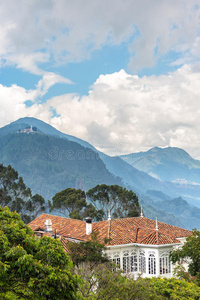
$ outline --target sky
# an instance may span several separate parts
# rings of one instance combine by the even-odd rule
[[[35,117],[48,123],[63,132],[77,137],[89,142],[99,150],[110,155],[117,155],[148,150],[153,147],[179,147],[187,151],[195,158],[200,159],[200,0],[83,0],[0,0],[0,128],[22,117]]]

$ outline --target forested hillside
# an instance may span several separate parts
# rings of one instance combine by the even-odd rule
[[[0,161],[5,165],[11,164],[19,173],[24,179],[26,185],[30,187],[33,192],[38,191],[36,192],[44,196],[46,200],[49,199],[64,188],[71,187],[79,188],[86,190],[100,183],[115,184],[121,185],[122,181],[109,172],[97,153],[88,148],[86,148],[77,143],[69,141],[68,140],[45,135],[38,133],[29,134],[23,133],[16,133],[3,136],[0,136]]]

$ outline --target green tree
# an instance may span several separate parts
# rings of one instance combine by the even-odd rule
[[[70,269],[72,267],[72,263],[70,259],[64,251],[62,245],[59,240],[56,240],[49,237],[43,237],[39,239],[35,236],[32,230],[26,225],[24,223],[16,212],[10,212],[9,208],[5,207],[5,208],[0,207],[0,299],[25,299],[23,300],[56,299],[78,299],[76,293],[79,281],[78,277],[71,274]]]
[[[85,192],[79,189],[77,190],[73,188],[68,188],[60,192],[56,193],[54,197],[52,199],[52,203],[49,201],[50,212],[54,210],[57,211],[67,217],[78,219],[81,219],[80,211],[87,206]]]
[[[142,280],[142,290],[143,298],[138,298],[140,299],[159,300],[164,299],[162,300],[169,299],[174,300],[179,299],[184,300],[191,299],[196,300],[200,299],[200,288],[196,285],[193,283],[188,282],[183,279],[182,280],[175,278],[169,278],[171,279],[163,278],[155,278],[155,277],[150,279],[148,278]]]
[[[141,282],[133,279],[128,278],[121,270],[113,270],[113,264],[103,263],[105,264],[100,264],[95,266],[92,271],[85,265],[81,266],[81,268],[77,269],[76,272],[83,280],[82,285],[79,286],[79,291],[81,295],[84,299],[93,300],[128,300],[139,299],[143,300],[145,299],[141,293]]]
[[[89,273],[87,268],[79,269],[78,274],[83,278],[83,284],[79,286],[79,291],[82,296],[86,299],[91,300],[145,300],[167,300],[165,299],[174,300],[180,299],[183,300],[190,299],[196,300],[200,299],[200,288],[193,283],[188,282],[184,280],[180,280],[176,278],[147,278],[143,279],[139,277],[137,280],[128,277],[120,270],[114,270],[113,272],[112,266],[105,264],[96,266],[92,274],[90,271]]]
[[[105,252],[106,248],[105,244],[106,244],[107,240],[104,241],[104,243],[100,243],[98,239],[98,233],[93,232],[91,235],[91,240],[76,243],[72,242],[68,242],[68,244],[69,254],[73,262],[73,263],[76,267],[80,267],[81,264],[86,263],[89,265],[89,269],[92,270],[96,265],[104,263],[109,262],[109,259]]]
[[[195,229],[192,234],[192,235],[186,238],[186,241],[182,248],[180,249],[173,250],[170,255],[171,259],[173,263],[185,261],[189,264],[189,268],[188,270],[191,275],[192,276],[196,276],[197,280],[200,286],[200,231],[199,231]]]
[[[36,218],[38,214],[45,210],[45,204],[44,206],[45,201],[43,197],[37,194],[33,196],[32,195],[30,188],[27,188],[23,181],[22,177],[19,177],[18,172],[13,168],[9,164],[6,168],[3,164],[0,164],[0,204],[2,207],[7,206],[9,207],[11,211],[15,211],[21,214],[22,219],[27,223],[31,221],[32,219]]]
[[[140,212],[140,207],[139,203],[138,198],[135,193],[131,190],[127,190],[127,189],[117,185],[113,185],[107,186],[109,185],[101,184],[103,185],[98,185],[87,192],[87,198],[94,206],[98,212],[102,217],[102,219],[107,219],[109,210],[113,218],[134,217],[139,216]]]
[[[97,211],[93,204],[88,204],[87,205],[85,192],[80,189],[68,188],[60,192],[56,193],[54,197],[53,196],[52,201],[53,202],[49,201],[49,207],[51,212],[56,211],[65,216],[65,217],[69,217],[75,219],[83,219],[88,216],[92,217],[94,221],[95,220],[98,221],[102,219],[102,217],[101,212]]]

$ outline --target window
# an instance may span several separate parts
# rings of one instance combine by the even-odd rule
[[[156,274],[156,262],[155,253],[154,251],[150,251],[149,253],[148,262],[149,274]]]
[[[139,252],[139,272],[144,273],[146,273],[146,262],[145,251],[141,250]]]
[[[164,252],[160,254],[160,260],[159,258],[160,264],[160,273],[161,275],[171,273],[171,264],[169,258],[169,252]]]
[[[130,255],[131,259],[131,272],[136,272],[138,269],[138,262],[137,253],[134,249],[132,252],[131,250],[131,257]]]
[[[123,254],[123,268],[124,272],[128,273],[129,271],[130,273],[129,266],[129,251],[124,251]]]
[[[120,253],[119,252],[115,252],[114,254],[113,252],[113,256],[112,260],[119,268],[120,266]]]
[[[132,250],[131,252],[127,250],[128,251],[123,251],[123,268],[124,272],[128,273],[131,272],[136,272],[138,268],[137,265],[137,254],[135,250]]]

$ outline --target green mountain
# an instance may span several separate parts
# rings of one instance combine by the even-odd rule
[[[33,133],[29,134],[23,133],[12,133],[14,134],[0,135],[0,162],[6,165],[11,164],[19,173],[24,179],[26,185],[30,187],[34,193],[39,193],[47,200],[63,189],[70,187],[80,188],[86,190],[98,184],[105,183],[122,185],[122,180],[109,172],[97,153],[88,148],[86,148],[77,143],[63,139],[38,133]]]
[[[132,153],[132,154],[120,156],[123,160],[127,162],[134,167],[149,174],[150,175],[163,181],[173,181],[182,183],[186,182],[193,183],[200,183],[200,161],[194,159],[185,151],[179,148],[171,147],[165,148],[161,148],[155,147],[146,152]]]

